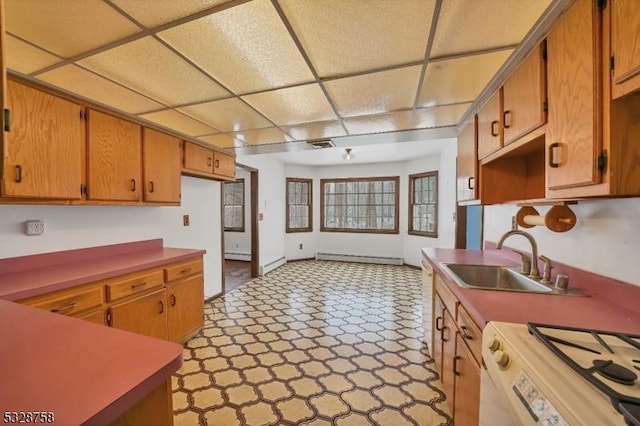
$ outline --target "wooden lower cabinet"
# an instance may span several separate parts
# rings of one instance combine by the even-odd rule
[[[445,308],[443,314],[443,318],[441,330],[442,350],[441,377],[443,388],[455,419],[456,407],[453,400],[455,394],[454,365],[456,345],[456,325],[449,311]]]
[[[168,379],[127,411],[120,417],[110,424],[113,426],[145,425],[164,426],[169,426],[173,425],[173,415],[171,379]]]
[[[161,289],[110,307],[107,314],[108,323],[112,327],[163,339],[167,339],[167,320],[166,289]]]
[[[168,339],[172,341],[180,342],[189,338],[195,334],[203,327],[204,321],[204,297],[203,276],[199,274],[194,276],[167,284],[167,304],[168,326]]]
[[[454,417],[456,425],[477,425],[479,421],[480,381],[480,367],[469,349],[460,333],[456,333],[455,353],[454,362],[454,387],[455,389],[453,406],[455,407]]]

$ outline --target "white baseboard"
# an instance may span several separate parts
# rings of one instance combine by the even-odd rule
[[[273,270],[285,264],[286,264],[286,257],[282,257],[265,265],[261,265],[259,269],[259,275],[264,275]]]
[[[404,264],[403,258],[393,257],[374,256],[360,255],[344,254],[332,253],[327,253],[319,252],[315,255],[317,260],[325,260],[340,261],[351,262],[370,263],[379,264],[400,265]]]
[[[251,254],[249,253],[235,252],[225,252],[225,257],[224,255],[225,260],[230,260],[247,261],[251,261]]]

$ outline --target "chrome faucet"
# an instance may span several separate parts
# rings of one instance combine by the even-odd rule
[[[536,279],[540,278],[538,267],[538,249],[537,244],[535,240],[531,235],[526,232],[516,229],[512,229],[504,234],[500,239],[497,244],[496,248],[501,250],[505,240],[509,237],[515,235],[520,235],[526,238],[530,242],[532,249],[532,254],[530,260],[531,267],[530,270],[529,277]],[[526,271],[526,260],[527,262],[526,255],[525,255],[518,252],[522,257],[523,266],[521,270]]]

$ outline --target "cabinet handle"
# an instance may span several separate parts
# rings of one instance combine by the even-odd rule
[[[52,309],[51,312],[56,313],[60,313],[71,310],[76,306],[75,302],[71,302],[70,304],[61,308]]]
[[[462,337],[468,340],[473,340],[473,336],[472,335],[468,333],[468,327],[464,326],[460,326]]]
[[[436,318],[435,326],[437,331],[441,331],[442,330],[442,326],[441,326],[440,322],[443,318],[439,316],[439,317]]]
[[[18,183],[22,182],[22,166],[20,165],[16,165],[15,168],[16,175],[15,180],[16,183]]]
[[[549,145],[549,153],[548,151],[549,156],[548,163],[549,167],[555,168],[559,167],[560,163],[561,150],[560,143],[556,142]]]
[[[180,271],[180,274],[185,275],[191,273],[192,269],[192,268],[188,267],[190,268],[186,268]]]
[[[146,281],[142,281],[144,282],[139,282],[131,285],[131,289],[133,290],[144,287],[147,284]]]
[[[461,358],[461,356],[454,356],[453,361],[453,371],[454,375],[459,376],[461,375],[460,371],[458,369],[458,362]]]
[[[148,192],[153,193],[154,191],[154,185],[153,181],[150,181],[150,191]]]
[[[4,109],[4,131],[9,132],[11,131],[11,113],[10,109]]]
[[[159,303],[159,308],[160,308],[158,313],[161,314],[164,312],[164,303],[161,301],[157,302]]]
[[[135,192],[136,188],[136,184],[135,179],[131,179],[131,191],[134,192]]]
[[[508,110],[503,112],[503,124],[504,128],[510,128],[511,126],[511,121],[510,119],[512,115],[512,111]],[[509,116],[509,120],[507,119]]]
[[[495,120],[491,122],[491,135],[495,137],[500,135],[499,134],[499,133],[495,126],[499,124],[500,123],[496,120]]]
[[[442,326],[441,333],[441,339],[443,342],[447,342],[449,341],[449,337],[447,332],[447,338],[445,338],[445,331],[448,331],[449,327],[445,326]]]
[[[172,294],[171,297],[171,306],[176,306],[176,302],[177,302],[176,296]]]
[[[468,179],[467,186],[469,190],[473,190],[474,189],[475,177],[469,177]]]
[[[212,164],[212,159],[211,157],[207,157],[207,166],[209,166],[209,168]]]
[[[219,168],[219,160],[215,160],[214,166],[215,168]]]

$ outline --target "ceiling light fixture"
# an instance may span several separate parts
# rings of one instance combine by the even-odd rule
[[[345,149],[345,153],[343,156],[344,159],[347,160],[351,160],[354,158],[354,154],[351,153],[351,148],[347,148]]]

